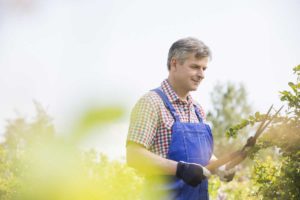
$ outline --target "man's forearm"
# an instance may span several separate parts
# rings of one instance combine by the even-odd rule
[[[151,152],[145,148],[140,145],[136,144],[129,144],[127,147],[127,163],[132,167],[133,167],[146,174],[169,175],[174,175],[176,174],[177,162],[172,160],[167,159],[159,156]]]
[[[136,144],[127,145],[127,162],[130,166],[135,168],[147,175],[176,175],[176,177],[183,180],[187,184],[194,187],[201,183],[201,182],[212,174],[204,167],[198,164],[194,163],[188,163],[182,161],[178,162],[161,157],[149,151],[144,147],[140,145]]]

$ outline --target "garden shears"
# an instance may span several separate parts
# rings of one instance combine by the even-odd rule
[[[262,121],[254,136],[249,137],[246,144],[244,145],[242,149],[229,154],[222,157],[217,160],[211,162],[206,166],[205,166],[209,171],[213,172],[218,168],[221,166],[225,165],[225,169],[227,170],[231,169],[240,163],[246,158],[248,154],[250,149],[256,144],[257,139],[272,121],[282,109],[284,107],[283,106],[271,117],[269,121],[268,122],[269,116],[269,115],[273,107],[273,104],[269,109],[266,115]]]

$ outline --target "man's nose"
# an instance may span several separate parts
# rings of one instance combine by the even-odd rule
[[[197,75],[202,78],[204,78],[205,77],[204,72],[204,70],[203,69],[199,69]]]

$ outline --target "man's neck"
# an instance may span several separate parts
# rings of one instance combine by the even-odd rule
[[[187,101],[187,97],[189,94],[189,92],[187,92],[178,86],[174,80],[169,76],[168,79],[167,79],[169,83],[174,91],[178,96],[181,100],[186,101]]]

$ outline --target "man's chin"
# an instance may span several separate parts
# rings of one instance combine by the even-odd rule
[[[194,86],[190,88],[190,91],[196,91],[198,88],[198,86]]]

